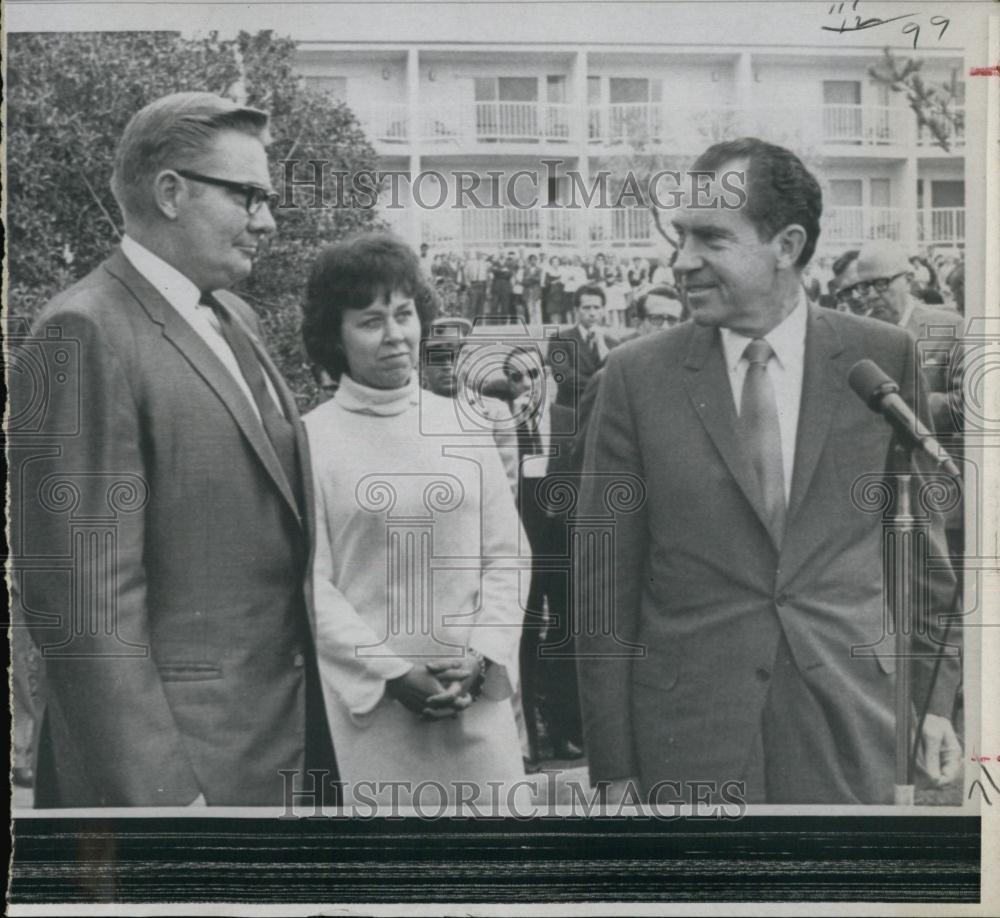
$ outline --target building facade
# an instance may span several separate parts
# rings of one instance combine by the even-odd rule
[[[904,93],[895,93],[869,75],[884,55],[877,47],[802,48],[624,44],[569,46],[536,42],[386,42],[299,40],[298,69],[307,83],[346,102],[355,111],[380,157],[380,168],[404,175],[397,200],[380,202],[385,220],[413,244],[427,243],[432,249],[494,252],[499,249],[650,254],[664,245],[647,207],[622,192],[622,179],[630,170],[641,180],[662,169],[683,168],[713,141],[751,134],[788,146],[802,156],[824,184],[824,218],[819,253],[830,257],[873,238],[898,239],[916,253],[962,249],[965,241],[964,137],[962,127],[963,56],[949,51],[920,52],[923,81],[958,86],[956,116],[943,145],[919,126]]]

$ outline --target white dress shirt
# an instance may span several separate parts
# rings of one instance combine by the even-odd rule
[[[592,343],[596,344],[597,354],[599,361],[603,363],[607,358],[609,351],[605,338],[603,330],[601,326],[595,325],[588,329],[578,323],[578,329],[585,346],[589,348]]]
[[[126,234],[121,241],[121,251],[135,268],[164,298],[193,329],[219,359],[245,394],[256,416],[260,419],[259,411],[248,384],[230,347],[222,334],[218,318],[212,309],[198,304],[202,293],[190,279]],[[269,392],[280,412],[284,414],[281,403],[266,371],[261,368]]]
[[[549,461],[552,450],[551,421],[549,412],[540,407],[536,407],[537,429],[541,451],[539,454],[524,457],[521,463],[521,477],[526,478],[543,478],[547,474]],[[531,399],[531,391],[525,393],[513,402],[513,415],[517,416],[524,412],[527,419],[528,406]]]
[[[775,392],[780,432],[786,502],[790,496],[803,378],[806,328],[808,314],[804,294],[800,293],[798,302],[792,312],[764,337],[773,349],[774,357],[768,362],[767,371]],[[748,366],[744,351],[751,338],[722,327],[721,336],[727,370],[737,413],[740,409],[743,385]]]

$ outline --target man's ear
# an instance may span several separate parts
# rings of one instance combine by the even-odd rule
[[[785,269],[794,268],[806,244],[807,238],[806,230],[799,224],[790,224],[776,234],[772,241],[776,245],[777,255],[777,267]]]
[[[176,220],[179,215],[181,206],[188,195],[187,187],[179,175],[172,170],[164,170],[157,174],[153,184],[153,196],[155,206],[160,213],[169,220]]]

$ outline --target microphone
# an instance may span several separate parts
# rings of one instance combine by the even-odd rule
[[[951,457],[919,419],[899,394],[899,386],[871,359],[863,359],[855,364],[848,373],[848,382],[856,394],[875,412],[882,415],[911,449],[918,449],[936,465],[955,478],[961,479],[960,470]]]

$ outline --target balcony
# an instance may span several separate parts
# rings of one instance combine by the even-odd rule
[[[535,247],[547,251],[569,250],[574,252],[624,250],[646,250],[650,255],[669,246],[659,234],[646,208],[594,208],[589,209],[553,209],[443,210],[426,212],[421,221],[421,241],[438,248],[492,251],[502,248]],[[823,215],[820,245],[824,250],[836,252],[859,246],[869,239],[908,240],[907,230],[916,227],[916,242],[922,245],[963,246],[965,233],[963,208],[937,208],[914,212],[896,208],[833,207]]]
[[[965,208],[932,208],[918,211],[918,240],[925,245],[937,245],[958,246],[964,244],[965,236]]]
[[[936,144],[928,128],[917,129],[914,113],[904,106],[821,105],[810,108],[761,105],[742,111],[731,106],[687,106],[670,103],[638,103],[580,106],[565,103],[488,101],[456,105],[423,105],[419,117],[419,140],[428,152],[494,151],[519,145],[564,147],[577,144],[582,130],[592,153],[610,155],[643,151],[694,156],[715,142],[749,134],[799,149],[823,147],[828,155],[891,151],[894,156],[902,155],[899,148],[916,148],[931,154]],[[407,146],[414,138],[405,104],[384,104],[356,110],[368,137],[384,149]],[[958,123],[945,125],[954,151],[964,145],[963,111],[958,109]]]
[[[372,105],[356,108],[355,112],[367,137],[376,144],[385,145],[400,145],[408,143],[410,139],[408,127],[408,113],[406,104],[394,103],[395,104]]]
[[[489,101],[472,103],[465,106],[426,106],[422,109],[420,140],[430,146],[448,144],[463,148],[481,145],[514,144],[567,143],[572,137],[573,106],[543,102],[505,102]]]
[[[647,209],[623,207],[586,210],[536,208],[531,210],[508,208],[501,210],[459,210],[428,212],[421,221],[421,241],[440,248],[493,251],[499,248],[522,247],[577,251],[625,248],[647,248],[664,241],[659,237]]]
[[[866,240],[880,239],[885,240],[901,240],[902,234],[903,210],[895,208],[868,208],[860,207],[834,207],[827,209],[822,218],[821,237],[824,243],[848,245],[859,244]]]
[[[952,120],[941,119],[939,123],[946,142],[952,151],[963,148],[965,144],[965,107],[955,107]],[[922,126],[917,129],[916,142],[919,147],[942,150],[932,131],[927,126]]]

